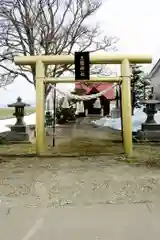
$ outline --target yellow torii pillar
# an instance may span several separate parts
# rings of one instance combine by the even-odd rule
[[[122,85],[122,112],[123,130],[123,136],[124,152],[128,155],[132,155],[132,148],[129,146],[132,146],[132,118],[131,111],[132,113],[131,102],[131,86],[130,81],[131,83],[130,76],[130,64],[128,60],[129,59],[124,59],[121,64]]]

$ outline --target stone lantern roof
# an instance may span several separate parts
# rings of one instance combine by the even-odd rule
[[[156,104],[160,104],[160,100],[150,99],[148,100],[143,100],[142,99],[141,104],[151,104],[149,105],[154,104],[152,105]]]
[[[22,108],[23,107],[30,106],[30,105],[24,102],[21,101],[23,100],[19,97],[18,97],[16,102],[11,104],[8,104],[8,107],[21,107]]]

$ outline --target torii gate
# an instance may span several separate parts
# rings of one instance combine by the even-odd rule
[[[122,82],[122,110],[123,132],[123,140],[124,151],[128,156],[132,154],[132,127],[131,104],[130,77],[130,64],[148,63],[152,63],[152,57],[148,55],[127,55],[111,54],[105,53],[107,54],[98,54],[90,55],[90,64],[121,64],[121,77],[99,77],[84,81],[89,83],[100,82]],[[20,65],[35,65],[36,67],[36,120],[36,150],[37,156],[44,152],[45,146],[45,137],[44,120],[45,116],[44,109],[44,83],[75,83],[75,78],[47,78],[45,75],[45,65],[49,65],[74,64],[74,55],[51,55],[47,56],[43,55],[39,55],[35,56],[18,56],[14,58],[15,64]]]

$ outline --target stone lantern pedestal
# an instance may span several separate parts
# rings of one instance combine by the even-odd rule
[[[16,117],[16,121],[15,125],[11,126],[7,126],[10,127],[11,131],[7,132],[6,133],[4,137],[4,141],[9,142],[15,142],[13,143],[19,142],[17,143],[24,142],[28,142],[29,140],[29,134],[27,132],[26,126],[23,120],[25,114],[24,112],[24,108],[29,105],[21,101],[23,100],[19,97],[15,103],[7,105],[9,106],[7,107],[14,107],[15,109],[15,111],[13,115],[14,116]]]
[[[160,101],[151,99],[149,100],[145,100],[141,102],[143,104],[147,106],[144,108],[144,112],[147,114],[147,118],[145,123],[142,124],[141,129],[141,130],[137,132],[137,136],[135,136],[141,140],[156,141],[160,141],[160,124],[157,124],[154,118],[154,116],[157,112],[156,106],[160,103]]]

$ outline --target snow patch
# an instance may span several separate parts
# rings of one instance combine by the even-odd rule
[[[95,121],[93,121],[91,122],[97,126],[102,127],[109,127],[116,130],[121,130],[121,119],[119,118],[116,119],[104,117],[100,119]],[[134,115],[132,117],[132,131],[135,132],[136,132],[141,129],[141,124],[145,122],[147,117],[147,116],[143,111],[144,107],[136,109],[135,108]],[[155,113],[155,121],[158,123],[156,124],[160,124],[160,113],[159,111],[156,115]]]
[[[10,131],[10,128],[7,126],[11,125],[14,125],[16,121],[16,118],[12,118],[10,119],[0,120],[0,130],[1,134],[3,132]],[[36,121],[36,113],[31,114],[29,115],[24,117],[24,121],[26,125],[35,125]]]

